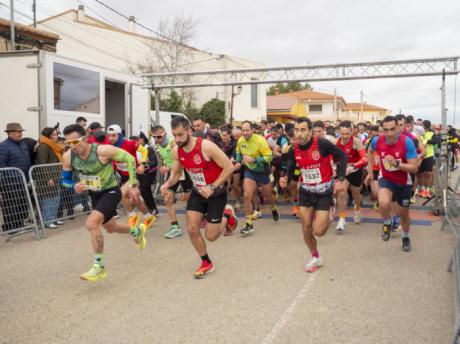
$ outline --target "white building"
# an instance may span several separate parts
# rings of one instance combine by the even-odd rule
[[[78,10],[71,9],[38,22],[37,27],[46,31],[58,34],[61,38],[57,44],[57,54],[122,72],[140,71],[135,67],[153,58],[152,46],[165,44],[165,42],[156,38],[136,33],[134,20],[128,21],[126,30],[119,29],[110,24],[97,19],[86,14],[83,6],[79,6]],[[179,71],[191,71],[252,68],[265,67],[260,63],[236,57],[206,52],[187,46],[184,52],[187,64]],[[262,85],[255,86],[243,86],[241,94],[234,96],[233,115],[234,120],[239,121],[247,119],[259,121],[266,117],[266,86]],[[216,96],[227,103],[226,110],[229,116],[232,94],[231,87],[207,87],[194,90],[194,104],[199,107]]]

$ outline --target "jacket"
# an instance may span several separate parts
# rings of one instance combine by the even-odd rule
[[[27,180],[29,179],[28,172],[31,166],[30,154],[28,147],[25,142],[21,141],[17,142],[8,138],[0,143],[0,168],[11,167],[15,167],[20,169],[25,175]]]

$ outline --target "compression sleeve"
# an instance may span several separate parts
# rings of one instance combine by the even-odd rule
[[[345,179],[347,164],[347,157],[344,151],[337,146],[333,144],[329,141],[325,139],[319,139],[318,144],[320,152],[323,156],[332,155],[334,160],[337,164],[337,177],[341,180]]]
[[[286,168],[286,173],[289,182],[291,181],[294,174],[295,173],[296,165],[295,157],[294,148],[295,147],[291,146],[286,155],[286,164],[285,162]]]
[[[62,170],[61,173],[61,183],[63,187],[68,188],[73,188],[74,186],[74,182],[72,178],[72,171],[64,170]]]
[[[358,152],[360,156],[360,160],[353,164],[355,168],[357,168],[359,169],[367,165],[368,163],[367,158],[367,154],[365,149],[361,150],[358,151]]]
[[[241,143],[241,140],[239,139],[236,146],[235,153],[235,160],[239,163],[243,162],[242,161]]]
[[[137,183],[136,172],[136,161],[134,157],[130,154],[122,149],[118,149],[118,151],[115,156],[114,159],[115,161],[124,162],[127,164],[129,179],[128,181],[131,185]]]
[[[147,163],[148,159],[148,151],[147,147],[140,145],[139,145],[137,149],[137,152],[139,152],[141,157],[141,160],[137,162],[143,164]]]

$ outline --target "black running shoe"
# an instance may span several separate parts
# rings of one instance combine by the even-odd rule
[[[240,233],[244,236],[246,236],[253,233],[254,231],[253,225],[248,223],[246,223],[242,229],[241,228]]]
[[[272,210],[273,221],[274,220],[276,222],[278,221],[280,216],[279,215],[278,211],[276,208]]]
[[[392,224],[384,224],[382,228],[382,235],[381,233],[382,240],[387,241],[390,239],[391,225]]]
[[[411,251],[411,245],[409,237],[403,237],[402,240],[402,250],[405,252],[407,252]]]

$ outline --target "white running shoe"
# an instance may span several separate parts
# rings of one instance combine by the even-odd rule
[[[345,231],[346,227],[346,222],[345,218],[339,218],[339,219],[336,229],[338,233],[343,233]]]
[[[322,262],[321,258],[312,257],[307,263],[304,267],[304,271],[310,273],[317,271],[320,266],[322,266]]]
[[[354,216],[354,222],[355,224],[359,224],[361,221],[360,211],[358,210],[356,211],[355,209]]]

